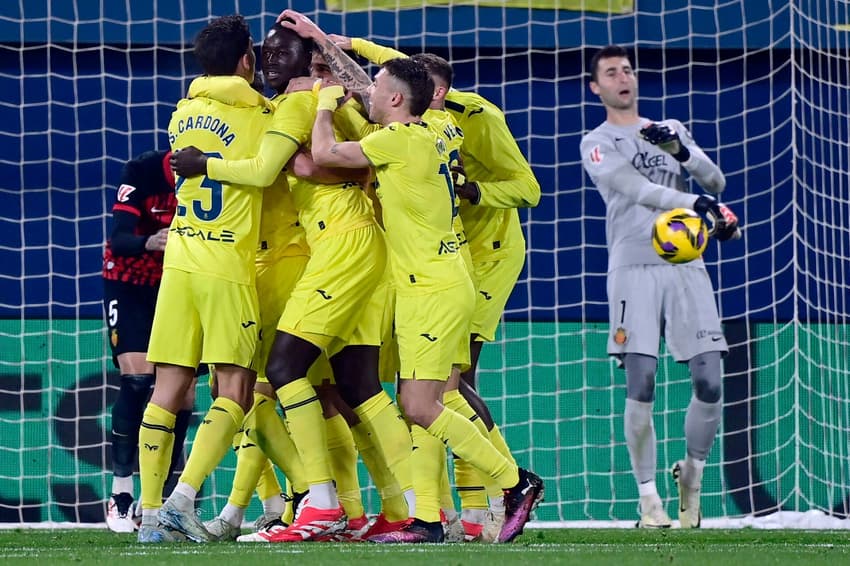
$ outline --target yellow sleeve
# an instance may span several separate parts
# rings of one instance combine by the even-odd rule
[[[488,169],[488,178],[493,180],[477,180],[469,170],[470,180],[478,182],[482,200],[477,205],[495,208],[515,208],[536,206],[540,199],[540,186],[508,127],[503,114],[486,107],[481,111],[469,116],[464,125],[464,139],[461,153],[470,155]]]
[[[369,60],[371,62],[380,65],[390,60],[400,58],[407,58],[407,55],[390,47],[381,46],[363,38],[352,38],[352,50]]]
[[[211,157],[207,161],[207,175],[211,178],[222,181],[255,186],[266,187],[274,181],[300,146],[309,139],[315,115],[315,99],[310,92],[293,93],[278,104],[270,127],[263,137],[256,156],[248,159],[236,160],[225,160]]]
[[[334,125],[340,132],[346,140],[360,140],[364,138],[368,135],[380,129],[382,125],[369,122],[357,109],[357,104],[348,101],[334,112]]]

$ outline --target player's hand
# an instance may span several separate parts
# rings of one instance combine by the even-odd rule
[[[198,149],[193,146],[188,147],[173,151],[170,160],[170,164],[175,173],[179,176],[184,177],[192,177],[206,174],[206,168],[207,156]]]
[[[681,142],[678,134],[675,129],[665,124],[659,123],[650,123],[642,128],[638,134],[644,140],[658,147],[664,151],[672,155],[677,161],[684,162],[690,157],[690,152]]]
[[[704,195],[697,198],[693,206],[694,211],[706,217],[709,221],[710,226],[709,231],[709,236],[721,241],[740,238],[741,234],[738,225],[738,219],[728,206],[722,204],[710,197]]]
[[[462,199],[468,200],[471,204],[478,204],[481,198],[480,189],[476,182],[469,181],[466,175],[465,170],[462,165],[456,165],[451,167],[451,171],[452,179],[456,194]]]
[[[170,228],[163,228],[158,231],[149,237],[145,243],[145,249],[149,251],[164,251]]]
[[[317,97],[317,111],[326,110],[333,112],[346,100],[346,94],[344,88],[338,84],[332,84],[326,85],[323,81]]]
[[[300,77],[295,77],[290,80],[285,91],[286,94],[297,92],[309,91],[314,87],[315,78],[302,76]]]
[[[324,36],[324,32],[313,22],[306,16],[294,10],[287,9],[279,14],[276,21],[284,27],[293,31],[303,38],[316,39]]]
[[[336,34],[328,34],[328,38],[338,47],[344,50],[352,50],[352,39],[349,37]]]

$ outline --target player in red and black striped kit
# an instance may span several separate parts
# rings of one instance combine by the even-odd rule
[[[132,532],[137,526],[133,519],[134,486],[133,475],[140,423],[154,380],[154,366],[145,360],[163,265],[164,250],[170,224],[176,209],[175,180],[169,163],[170,151],[148,151],[129,161],[124,168],[113,208],[113,228],[105,249],[103,265],[104,291],[103,300],[114,364],[120,369],[120,390],[112,410],[112,449],[113,479],[106,519],[108,527],[115,532]],[[179,461],[194,400],[194,386],[175,423],[175,445],[171,466],[172,472]]]

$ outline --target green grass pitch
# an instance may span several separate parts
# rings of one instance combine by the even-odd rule
[[[647,531],[612,529],[530,530],[511,545],[450,544],[438,545],[396,545],[309,543],[300,544],[218,543],[201,544],[185,543],[157,546],[139,545],[133,535],[119,535],[103,530],[56,530],[17,529],[0,531],[0,564],[55,564],[178,565],[217,564],[221,566],[252,565],[346,566],[350,564],[443,566],[560,565],[602,566],[667,565],[700,566],[850,564],[850,538],[847,531],[770,531],[749,529],[685,531],[681,530]]]

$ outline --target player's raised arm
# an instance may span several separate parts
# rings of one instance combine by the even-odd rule
[[[283,27],[293,30],[302,37],[312,39],[318,47],[337,80],[347,89],[365,96],[367,88],[373,83],[367,73],[337,45],[331,38],[306,16],[293,10],[284,10],[279,16],[277,20]],[[369,106],[364,98],[364,106]]]
[[[333,129],[333,114],[345,94],[343,88],[338,84],[320,89],[318,99],[317,114],[312,133],[312,156],[315,163],[321,166],[352,168],[368,167],[370,163],[363,153],[359,142],[337,142]]]

